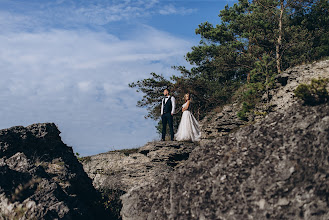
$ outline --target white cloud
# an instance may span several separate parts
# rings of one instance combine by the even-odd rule
[[[138,1],[119,1],[119,3],[113,1],[108,4],[104,4],[104,0],[101,4],[95,5],[88,5],[80,8],[76,10],[77,14],[82,17],[86,18],[90,21],[97,24],[104,24],[115,21],[136,19],[136,18],[148,16],[156,14],[165,15],[175,14],[180,15],[185,15],[190,14],[196,12],[196,9],[191,9],[182,7],[178,8],[172,3],[167,3],[166,1],[152,0],[140,0]]]
[[[181,15],[186,15],[196,12],[196,9],[193,9],[175,6],[175,3],[171,2],[156,0],[109,0],[79,1],[70,0],[62,1],[27,2],[23,4],[18,2],[5,0],[4,3],[0,3],[0,28],[5,30],[30,30],[37,31],[48,28],[53,25],[61,26],[66,28],[79,27],[87,25],[92,25],[101,26],[112,22],[123,21],[134,21],[139,18],[149,17],[153,15],[168,15],[172,14]],[[3,5],[10,8],[15,8],[22,12],[17,14],[11,10],[5,11],[5,6],[1,7]]]
[[[105,32],[101,25],[110,23],[114,21],[129,21],[158,14],[164,15],[193,13],[193,9],[178,8],[171,2],[156,0],[96,0],[91,2],[85,1],[62,0],[41,2],[33,1],[21,4],[14,1],[4,0],[0,4],[9,8],[6,12],[6,7],[0,7],[0,67],[1,71],[0,92],[0,129],[18,125],[27,125],[39,122],[54,122],[58,124],[65,143],[73,146],[75,150],[84,155],[99,153],[115,148],[135,147],[155,138],[156,134],[153,121],[144,119],[147,110],[136,107],[136,102],[141,99],[141,94],[128,87],[128,83],[148,77],[150,72],[163,73],[171,76],[173,71],[169,66],[186,64],[183,57],[190,48],[192,43],[160,31],[148,26],[138,25],[132,30],[126,30],[127,34],[124,40],[113,34]]]
[[[91,90],[92,89],[92,85],[91,81],[80,81],[82,82],[78,82],[78,89],[79,87],[80,91],[85,92],[87,92]]]
[[[2,33],[5,31],[13,31],[21,29],[29,29],[39,25],[36,23],[40,23],[37,20],[29,16],[19,14],[11,13],[5,11],[1,11],[0,9],[0,33]]]
[[[84,155],[93,154],[106,151],[112,148],[135,147],[157,137],[154,126],[155,122],[143,118],[147,111],[136,107],[136,102],[141,98],[141,94],[136,93],[133,89],[128,88],[128,83],[147,77],[150,72],[172,74],[171,65],[185,64],[183,56],[190,48],[191,43],[147,26],[139,26],[131,34],[131,39],[122,40],[115,36],[104,32],[95,32],[87,30],[68,30],[54,29],[40,32],[12,31],[3,32],[0,36],[0,66],[2,79],[0,83],[0,104],[1,108],[0,123],[0,129],[16,125],[27,125],[38,122],[54,122],[58,124],[65,142]]]
[[[175,14],[184,15],[191,14],[197,11],[196,9],[190,9],[192,8],[188,9],[183,7],[179,8],[178,8],[171,4],[167,5],[166,5],[162,7],[159,11],[160,14],[163,15],[168,15]]]

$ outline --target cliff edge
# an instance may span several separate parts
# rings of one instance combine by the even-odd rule
[[[263,120],[253,125],[243,127],[238,131],[227,136],[213,140],[195,149],[185,163],[169,175],[150,184],[130,191],[122,196],[123,206],[121,213],[124,219],[227,219],[329,219],[328,197],[329,193],[329,104],[312,107],[295,104],[287,110],[270,114]]]
[[[239,108],[238,104],[225,105],[219,112],[208,115],[203,122],[203,139],[200,146],[194,149],[187,160],[178,168],[166,176],[159,178],[147,185],[132,189],[121,197],[123,205],[121,212],[122,218],[127,220],[158,219],[255,219],[329,219],[329,168],[329,103],[316,106],[305,106],[293,96],[293,92],[300,83],[309,83],[311,79],[329,78],[329,60],[294,67],[277,76],[277,87],[270,92],[270,101],[265,95],[255,109],[260,115],[251,114],[249,122],[241,121],[236,115]]]

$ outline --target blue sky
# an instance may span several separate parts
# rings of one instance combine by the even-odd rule
[[[201,1],[191,0],[92,0],[0,0],[0,66],[1,70],[0,93],[0,129],[21,125],[25,126],[41,122],[55,122],[59,127],[63,141],[82,155],[91,155],[111,150],[143,146],[146,142],[158,139],[154,126],[156,122],[143,118],[147,110],[135,107],[142,95],[128,87],[128,83],[148,77],[150,72],[160,73],[166,76],[177,74],[170,67],[174,65],[187,65],[184,56],[193,45],[197,45],[200,39],[195,33],[195,29],[200,23],[208,21],[214,24],[219,22],[218,13],[227,4],[231,5],[235,2],[231,0],[205,0]]]

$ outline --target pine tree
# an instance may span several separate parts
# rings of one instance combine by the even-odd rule
[[[157,120],[159,116],[159,97],[164,87],[169,85],[174,89],[176,97],[183,97],[186,92],[192,93],[194,110],[199,118],[203,117],[207,112],[218,106],[231,101],[233,95],[240,98],[245,107],[240,115],[245,119],[245,114],[253,108],[261,96],[268,91],[274,84],[275,75],[292,66],[324,57],[329,55],[329,4],[327,0],[240,0],[231,7],[227,6],[219,13],[221,23],[216,25],[206,22],[200,24],[195,33],[201,37],[199,45],[194,46],[185,57],[188,62],[194,66],[190,69],[180,65],[173,68],[179,72],[179,76],[173,76],[168,80],[159,75],[153,73],[151,78],[130,84],[131,87],[137,87],[144,95],[143,99],[137,103],[139,107],[147,107],[149,112],[147,116]]]

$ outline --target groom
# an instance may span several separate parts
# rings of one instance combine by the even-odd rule
[[[167,122],[169,125],[169,126],[171,138],[172,142],[174,140],[173,121],[173,115],[175,111],[175,99],[174,97],[169,95],[169,89],[165,89],[163,93],[165,97],[162,100],[161,110],[162,126],[163,124],[162,131],[162,141],[165,141]]]

